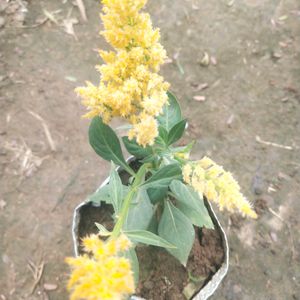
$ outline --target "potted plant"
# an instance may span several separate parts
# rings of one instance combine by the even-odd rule
[[[183,118],[179,104],[174,95],[169,92],[169,84],[158,74],[159,68],[166,59],[166,53],[159,41],[159,30],[153,29],[149,14],[141,12],[147,0],[102,0],[103,6],[102,18],[105,30],[101,33],[115,50],[99,52],[105,63],[98,68],[101,74],[101,81],[97,87],[88,82],[86,87],[77,89],[89,111],[87,116],[92,118],[89,130],[90,144],[98,155],[112,164],[110,175],[97,191],[74,210],[73,234],[76,257],[66,259],[73,269],[68,286],[71,292],[71,299],[124,299],[132,295],[148,299],[207,299],[214,291],[227,272],[228,264],[228,250],[226,237],[208,201],[216,202],[221,210],[238,211],[244,215],[257,218],[250,204],[240,192],[239,186],[232,175],[206,156],[197,162],[188,159],[194,143],[183,146],[175,146],[183,135],[187,126],[187,121]],[[121,118],[129,124],[128,131],[122,138],[123,145],[133,157],[128,160],[124,158],[119,137],[108,124],[115,117]]]

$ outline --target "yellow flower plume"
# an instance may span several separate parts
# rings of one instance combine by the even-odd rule
[[[103,12],[101,16],[105,30],[101,32],[109,44],[113,47],[113,51],[98,51],[105,63],[97,68],[101,75],[100,86],[95,86],[88,81],[86,86],[75,89],[83,98],[83,103],[88,109],[87,117],[101,116],[105,123],[109,123],[113,117],[122,117],[134,126],[129,133],[130,138],[136,138],[138,143],[143,146],[151,145],[158,134],[156,117],[162,112],[162,107],[168,102],[167,91],[170,85],[157,73],[166,59],[166,52],[159,42],[160,34],[158,29],[153,29],[149,14],[140,12],[148,0],[102,0],[103,5]]]
[[[99,239],[98,235],[92,235],[83,239],[84,250],[92,256],[86,255],[80,256],[76,258],[67,257],[66,262],[72,267],[72,272],[68,284],[68,288],[71,292],[70,300],[119,300],[126,299],[126,297],[134,292],[134,281],[129,260],[123,257],[119,256],[119,254],[129,249],[131,244],[127,237],[123,235],[117,239],[109,240],[105,242]]]
[[[208,199],[208,200],[216,202],[222,211],[225,207],[228,211],[232,212],[236,210],[245,215],[254,218],[258,218],[252,207],[245,197],[241,194],[239,184],[236,182],[231,173],[225,172],[223,168],[207,157],[204,157],[202,160],[186,164],[183,168],[183,177],[185,182],[193,187],[198,192],[205,195]]]

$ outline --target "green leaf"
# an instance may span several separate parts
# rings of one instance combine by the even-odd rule
[[[129,140],[127,136],[126,136],[122,138],[124,144],[128,152],[133,155],[137,158],[144,158],[149,156],[153,154],[152,151],[151,147],[145,147],[145,148],[137,144],[137,142],[133,140]]]
[[[162,201],[164,200],[166,196],[168,191],[168,186],[161,188],[151,188],[147,189],[147,192],[149,197],[151,201],[151,203],[155,204],[160,201]]]
[[[182,172],[181,168],[178,164],[174,163],[176,164],[172,164],[165,166],[161,168],[142,185],[145,189],[151,188],[164,188],[168,186],[172,181],[173,180],[182,178]]]
[[[89,201],[90,201],[96,204],[100,204],[102,201],[108,204],[111,204],[111,201],[110,188],[108,184],[102,187],[89,197]]]
[[[193,226],[189,219],[169,201],[166,201],[163,213],[160,220],[158,230],[159,235],[170,243],[176,246],[176,249],[167,249],[168,252],[175,257],[185,266],[186,266],[187,261],[195,239],[195,234]]]
[[[174,164],[174,163],[178,164],[178,160],[175,159],[173,155],[167,154],[164,157],[163,155],[163,159],[162,164],[166,166],[167,165]]]
[[[203,198],[201,198],[199,194],[191,187],[187,186],[180,181],[176,180],[171,182],[170,188],[175,196],[177,201],[177,208],[183,213],[191,220],[194,225],[201,227],[206,226],[204,227],[213,229],[214,227],[213,223],[206,208],[204,204]]]
[[[127,237],[135,243],[142,243],[148,245],[156,246],[166,248],[170,248],[175,249],[176,247],[164,239],[159,236],[152,233],[152,232],[141,230],[140,231],[136,230],[137,231],[126,231],[124,232]]]
[[[144,164],[145,163],[153,163],[158,161],[158,159],[157,155],[151,155],[147,157],[139,161]]]
[[[156,144],[160,145],[165,147],[168,141],[168,132],[163,126],[159,126],[158,131],[159,129],[159,135],[156,139]]]
[[[155,234],[158,234],[158,221],[156,215],[154,214],[147,229],[147,231],[149,231]]]
[[[89,201],[90,201],[96,204],[101,204],[99,203],[104,202],[107,204],[112,204],[112,193],[111,193],[109,184],[106,185],[102,187],[89,197]],[[129,191],[129,187],[124,185],[122,185],[122,193],[123,191],[122,198],[124,199],[127,194]]]
[[[124,257],[126,257],[130,262],[134,276],[135,286],[137,286],[139,281],[139,262],[137,257],[136,252],[134,248],[132,248],[130,249],[124,253]]]
[[[115,166],[112,162],[111,172],[110,173],[109,187],[111,198],[111,204],[113,205],[115,213],[118,213],[120,210],[122,206],[123,199],[123,186],[119,175],[117,171],[116,170]]]
[[[190,153],[192,149],[195,144],[195,141],[192,141],[192,142],[185,146],[177,147],[170,147],[170,151],[173,153]]]
[[[151,221],[154,212],[153,210],[153,206],[150,201],[149,197],[147,193],[144,189],[139,189],[139,190],[132,202],[130,206],[128,214],[125,222],[123,226],[124,230],[143,230],[147,229]]]
[[[163,113],[157,118],[160,124],[161,125],[168,131],[176,124],[182,120],[182,115],[180,107],[178,102],[175,96],[170,92],[168,92],[169,102],[169,103],[164,106],[163,109]]]
[[[102,236],[109,236],[111,235],[111,231],[110,233],[102,224],[95,222],[95,224],[99,231],[99,234]]]
[[[179,140],[182,136],[185,130],[187,121],[186,120],[182,120],[172,127],[168,135],[167,144],[170,145],[174,143]]]
[[[128,172],[133,175],[135,173],[131,169],[126,162],[122,153],[121,146],[118,138],[112,128],[107,125],[103,123],[102,119],[98,116],[93,118],[90,125],[89,130],[89,140],[92,147],[99,156],[108,161],[112,161],[118,165],[123,167]]]

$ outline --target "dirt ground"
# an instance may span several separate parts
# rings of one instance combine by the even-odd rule
[[[300,300],[300,198],[300,0],[197,0],[149,0],[148,9],[156,26],[161,27],[162,39],[171,60],[163,69],[163,73],[179,98],[190,125],[186,140],[193,137],[198,142],[193,155],[195,159],[207,154],[235,174],[248,198],[255,203],[260,216],[256,222],[218,212],[229,238],[231,253],[230,272],[212,300]],[[98,34],[100,23],[98,16],[100,6],[97,0],[84,0],[88,22],[83,21],[78,8],[69,0],[34,1],[0,0],[0,240],[0,300],[39,299],[61,300],[68,299],[65,287],[68,270],[63,258],[72,254],[71,225],[73,208],[97,188],[109,170],[109,165],[97,157],[88,144],[87,135],[88,121],[81,119],[84,109],[72,90],[87,79],[97,83],[99,78],[93,66],[101,63],[94,49],[108,47]]]

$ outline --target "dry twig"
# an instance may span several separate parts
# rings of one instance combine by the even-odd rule
[[[43,25],[44,24],[49,20],[48,17],[46,17],[40,20],[40,21],[35,24],[31,25],[25,25],[21,26],[21,28],[28,29],[32,28],[36,28]]]
[[[262,140],[259,136],[256,136],[256,141],[259,143],[264,144],[266,145],[275,147],[288,150],[293,150],[293,147],[289,146],[287,146],[275,143]]]
[[[39,265],[35,265],[32,261],[28,259],[28,266],[33,275],[34,281],[32,286],[31,291],[29,295],[32,295],[34,292],[40,281],[42,277],[45,265],[45,262],[43,261],[41,261]]]
[[[50,146],[51,150],[55,152],[56,151],[56,147],[54,141],[52,137],[49,129],[44,119],[36,113],[32,111],[28,110],[29,113],[34,117],[41,122],[47,139]]]
[[[68,18],[63,21],[63,26],[66,33],[73,36],[76,41],[78,41],[78,38],[75,32],[74,27],[73,25],[78,24],[78,20],[75,18]]]
[[[84,0],[76,0],[77,5],[79,9],[82,19],[86,22],[87,22],[87,18],[86,11],[83,1]]]
[[[45,9],[43,11],[44,14],[47,18],[49,20],[57,25],[59,25],[59,23],[55,17],[55,15],[54,17],[55,12],[50,12]]]

